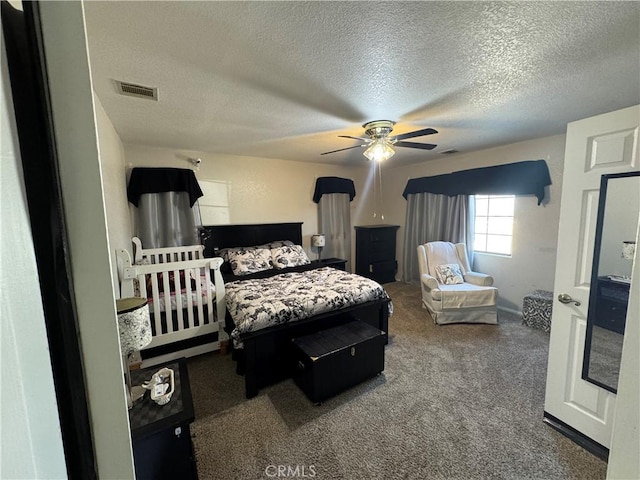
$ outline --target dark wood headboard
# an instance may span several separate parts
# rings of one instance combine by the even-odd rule
[[[207,237],[204,241],[205,250],[204,253],[205,257],[212,257],[217,249],[233,247],[245,247],[265,244],[277,240],[289,240],[298,245],[302,245],[302,222],[296,222],[292,223],[279,223],[257,224],[235,225],[224,225],[204,226],[205,234]]]

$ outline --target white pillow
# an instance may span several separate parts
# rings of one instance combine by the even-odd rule
[[[302,265],[310,264],[310,260],[301,245],[293,245],[291,246],[284,246],[273,248],[271,249],[272,261],[275,268],[280,269]]]
[[[271,251],[267,249],[250,249],[252,250],[229,251],[228,254],[229,262],[234,275],[239,276],[266,270],[272,269],[273,265],[271,257]]]
[[[464,283],[464,279],[460,268],[458,264],[443,264],[435,267],[437,280],[442,284],[448,285],[459,284]]]

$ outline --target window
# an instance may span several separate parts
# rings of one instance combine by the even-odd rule
[[[515,196],[511,195],[475,195],[475,220],[474,251],[507,255],[511,255]]]

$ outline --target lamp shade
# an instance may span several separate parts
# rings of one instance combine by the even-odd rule
[[[118,323],[121,348],[123,355],[128,355],[148,345],[152,341],[152,336],[148,303],[146,299],[138,297],[132,297],[116,300],[116,304],[118,316]]]
[[[622,245],[622,248],[621,257],[627,260],[633,260],[635,253],[636,242],[632,241],[624,241]]]
[[[311,240],[311,245],[315,247],[324,247],[325,245],[325,235],[323,234],[315,234],[317,235],[312,235]]]

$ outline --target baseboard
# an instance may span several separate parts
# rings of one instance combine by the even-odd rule
[[[513,314],[518,316],[522,316],[522,312],[517,310],[505,307],[499,306],[496,308],[500,311],[502,311]]]
[[[583,448],[604,461],[608,461],[609,449],[588,437],[572,427],[545,411],[543,418],[543,422],[547,424]]]

